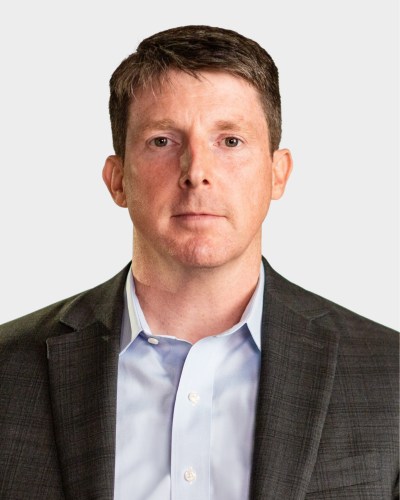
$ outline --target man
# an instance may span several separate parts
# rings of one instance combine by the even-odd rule
[[[391,499],[397,497],[398,456],[397,449],[397,333],[344,309],[289,282],[276,273],[261,256],[261,227],[271,201],[282,196],[292,167],[290,151],[279,148],[281,121],[277,68],[268,54],[256,43],[232,31],[202,26],[187,26],[161,32],[141,42],[136,52],[123,61],[111,78],[110,112],[115,153],[106,160],[102,176],[116,204],[128,208],[134,227],[133,263],[105,284],[1,327],[1,399],[0,498],[136,499],[364,499]]]

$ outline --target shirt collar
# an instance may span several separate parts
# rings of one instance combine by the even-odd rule
[[[127,278],[124,295],[124,311],[121,334],[120,351],[121,355],[142,331],[148,335],[152,334],[141,307],[135,291],[135,286],[132,272],[130,268]],[[239,322],[231,328],[218,335],[229,335],[246,324],[258,349],[261,350],[261,325],[263,306],[264,284],[265,279],[264,272],[264,268],[261,262],[258,282],[255,290]]]

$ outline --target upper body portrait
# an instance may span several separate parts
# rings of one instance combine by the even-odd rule
[[[231,30],[192,24],[167,30],[144,39],[135,51],[120,64],[111,77],[109,109],[115,154],[106,158],[102,177],[116,205],[128,209],[133,229],[132,261],[107,283],[0,326],[1,425],[0,458],[0,498],[183,500],[308,499],[398,499],[398,333],[295,285],[276,272],[262,255],[262,225],[272,201],[282,197],[293,167],[291,151],[281,147],[281,108],[277,66],[267,52],[257,43]]]

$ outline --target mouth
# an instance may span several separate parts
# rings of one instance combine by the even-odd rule
[[[204,212],[182,212],[184,213],[180,213],[173,215],[173,217],[178,218],[204,218],[202,217],[208,218],[206,217],[215,218],[220,218],[223,216],[216,214]]]
[[[173,218],[179,222],[186,223],[202,223],[211,222],[222,219],[223,216],[216,214],[204,212],[184,212],[173,215]]]

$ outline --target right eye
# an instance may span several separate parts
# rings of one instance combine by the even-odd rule
[[[151,143],[155,145],[157,147],[164,147],[168,145],[169,141],[170,140],[166,137],[157,137],[153,139],[152,139]]]

